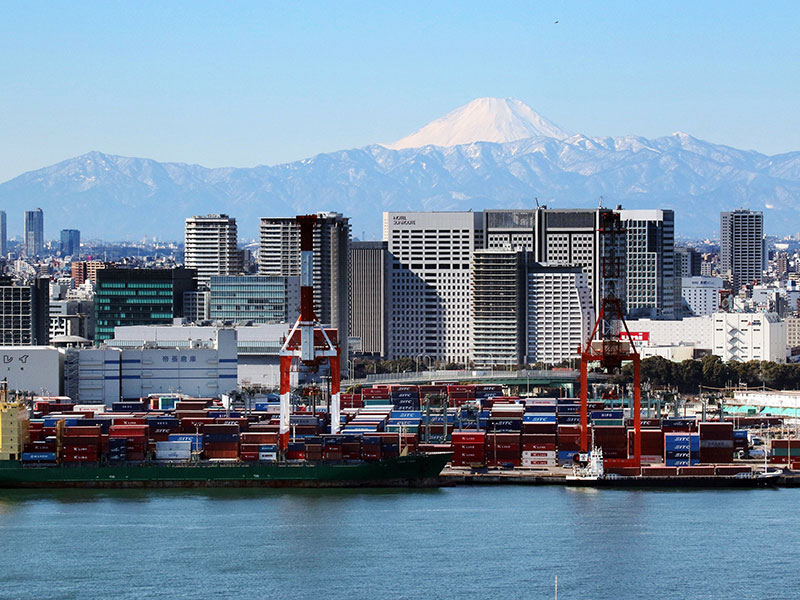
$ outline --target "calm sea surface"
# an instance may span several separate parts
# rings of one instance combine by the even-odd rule
[[[0,595],[1,599],[256,598],[392,599],[407,598],[554,598],[554,577],[558,574],[560,599],[679,598],[800,598],[800,490],[706,491],[601,491],[508,486],[414,491],[273,491],[269,490],[81,491],[34,492],[0,491]]]

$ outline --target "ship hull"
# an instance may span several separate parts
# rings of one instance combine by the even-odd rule
[[[300,463],[296,464],[234,463],[183,465],[164,465],[152,464],[109,466],[74,466],[24,467],[18,462],[0,466],[0,488],[187,488],[210,487],[291,487],[310,488],[377,487],[437,487],[444,484],[439,475],[451,456],[447,453],[403,456],[374,462],[344,463]]]

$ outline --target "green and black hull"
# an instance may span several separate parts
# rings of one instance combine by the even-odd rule
[[[443,485],[439,475],[450,458],[450,453],[416,454],[372,462],[340,463],[258,463],[143,464],[111,466],[92,465],[31,467],[12,460],[0,463],[0,488],[163,488],[186,487],[295,487],[316,488],[339,487],[435,487]]]

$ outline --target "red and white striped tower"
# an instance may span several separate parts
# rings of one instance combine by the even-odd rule
[[[337,343],[337,331],[324,329],[317,319],[313,306],[313,252],[314,230],[317,220],[316,215],[303,215],[296,218],[300,231],[301,271],[300,305],[300,316],[284,342],[280,354],[280,444],[282,449],[287,449],[290,431],[290,375],[293,359],[298,358],[304,365],[316,367],[327,358],[329,364],[331,380],[331,397],[330,402],[331,434],[339,432],[340,408],[340,350]]]

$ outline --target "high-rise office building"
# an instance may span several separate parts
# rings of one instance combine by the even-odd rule
[[[579,267],[551,266],[535,264],[528,266],[526,299],[527,311],[527,363],[536,363],[557,364],[580,356],[579,349],[586,343],[594,324],[594,311],[592,307],[592,297],[588,282],[588,275]]]
[[[0,211],[0,257],[4,257],[8,254],[7,241],[7,217],[5,211]]]
[[[197,270],[198,283],[208,286],[211,276],[227,276],[240,274],[242,269],[241,256],[237,247],[237,227],[236,220],[224,214],[214,214],[203,216],[194,216],[185,220],[185,267]]]
[[[27,257],[37,256],[42,254],[44,242],[43,225],[43,213],[42,209],[38,208],[33,211],[25,211],[24,232],[24,250]]]
[[[300,278],[296,276],[288,277],[251,275],[253,276],[212,276],[210,281],[209,318],[215,321],[249,321],[255,323],[285,323],[298,314],[300,306]]]
[[[720,261],[720,268],[723,275],[730,278],[734,293],[744,284],[762,284],[765,259],[763,224],[763,213],[742,209],[733,211],[721,213],[720,224],[720,240],[721,244]]]
[[[696,249],[689,247],[675,247],[675,263],[676,277],[693,277],[701,275],[701,266],[703,262],[703,257]]]
[[[473,251],[472,284],[473,297],[472,308],[472,359],[476,367],[497,366],[516,367],[524,362],[525,348],[526,303],[525,296],[526,262],[530,253],[510,248],[491,248]]]
[[[461,363],[470,361],[472,333],[471,319],[472,289],[471,267],[473,250],[483,247],[483,214],[479,212],[383,212],[383,236],[393,260],[390,278],[389,327],[389,358],[410,357]]]
[[[587,274],[588,284],[592,292],[594,306],[597,307],[604,292],[610,292],[610,283],[604,282],[603,271],[612,263],[624,271],[625,243],[624,235],[602,235],[604,218],[614,212],[608,209],[549,209],[545,206],[534,209],[489,210],[483,212],[484,248],[503,248],[523,249],[532,252],[534,261],[552,266],[578,266]],[[616,296],[624,300],[625,290],[612,290]]]
[[[63,256],[77,256],[80,252],[80,231],[73,229],[65,229],[60,231],[60,251]]]
[[[387,242],[352,242],[350,248],[350,335],[359,342],[357,347],[358,351],[383,357],[387,355],[388,342],[389,278],[391,271],[391,261]]]
[[[325,212],[317,214],[317,223],[314,234],[313,271],[314,297],[314,310],[320,322],[338,330],[342,357],[342,368],[346,371],[347,343],[349,332],[349,263],[350,229],[349,219],[338,213]],[[272,276],[295,277],[300,275],[300,260],[299,231],[295,217],[285,218],[262,218],[260,229],[259,275]],[[290,315],[289,321],[294,323],[299,313]]]
[[[183,317],[189,323],[197,323],[209,319],[210,307],[210,292],[207,290],[191,291],[184,292],[183,305]]]
[[[632,318],[661,318],[672,319],[681,317],[680,286],[680,278],[676,279],[675,270],[674,229],[674,212],[670,210],[619,210],[622,226],[625,231],[626,248],[625,295],[627,315]]]
[[[15,285],[9,277],[0,277],[0,345],[47,345],[49,341],[49,278],[37,278],[31,285]]]
[[[107,268],[97,271],[97,288],[95,298],[96,321],[95,326],[95,339],[100,341],[113,338],[115,326],[125,325],[170,324],[174,318],[183,316],[183,304],[184,292],[196,289],[196,272],[191,269],[180,268],[172,269],[133,269]]]

